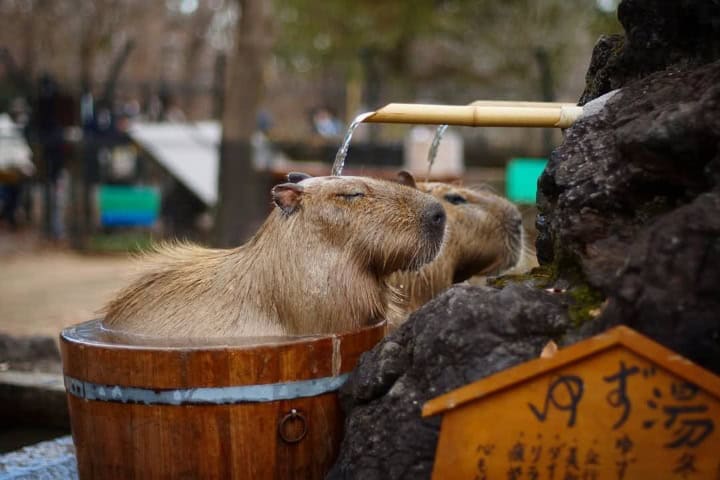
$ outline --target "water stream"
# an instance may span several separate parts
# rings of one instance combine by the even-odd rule
[[[430,175],[432,167],[436,158],[440,143],[444,134],[447,129],[449,125],[444,124],[437,127],[437,128],[428,153],[428,167],[425,180],[427,183],[430,179]]]
[[[356,116],[348,128],[342,143],[337,153],[332,167],[331,174],[333,176],[339,176],[342,174],[350,143],[354,131],[361,122],[375,113],[372,111],[370,112],[366,112]]]

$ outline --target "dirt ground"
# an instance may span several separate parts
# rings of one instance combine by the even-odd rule
[[[126,283],[132,274],[135,264],[131,257],[122,255],[104,256],[78,254],[66,247],[41,244],[34,235],[27,233],[10,233],[0,230],[0,332],[12,335],[43,335],[56,337],[61,329],[67,326],[97,317],[96,312],[111,295]]]

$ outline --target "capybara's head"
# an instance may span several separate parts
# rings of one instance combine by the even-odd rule
[[[513,267],[518,261],[522,251],[523,235],[522,219],[519,209],[511,202],[487,190],[466,188],[446,183],[427,182],[417,184],[418,189],[431,195],[440,201],[445,208],[448,218],[448,232],[442,257],[446,256],[455,262],[453,283],[461,282],[475,275],[487,275],[496,274]]]
[[[329,246],[344,249],[351,253],[353,259],[381,276],[399,270],[415,270],[434,259],[441,247],[445,231],[446,215],[442,205],[434,198],[413,188],[393,182],[363,177],[341,176],[317,177],[301,177],[289,176],[290,183],[275,186],[272,191],[273,199],[279,210],[278,220],[284,222],[294,235],[306,235],[310,238],[319,238]]]

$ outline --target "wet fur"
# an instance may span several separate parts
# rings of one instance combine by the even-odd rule
[[[136,334],[169,337],[196,337],[294,335],[347,331],[372,323],[387,316],[397,302],[393,288],[384,281],[391,272],[403,269],[417,269],[434,258],[441,246],[442,233],[430,235],[421,215],[430,207],[438,203],[431,197],[408,187],[389,182],[357,177],[318,177],[301,181],[302,193],[292,212],[276,208],[253,238],[246,244],[234,249],[220,250],[180,244],[162,247],[146,257],[144,273],[105,307],[105,328]],[[345,196],[359,193],[363,196],[349,197]]]

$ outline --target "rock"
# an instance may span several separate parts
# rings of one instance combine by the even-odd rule
[[[49,428],[70,431],[70,423],[66,392],[63,377],[60,373],[28,372],[9,370],[0,372],[0,405],[4,406],[0,411],[0,425],[17,428]]]
[[[57,372],[61,372],[61,362],[59,349],[54,339],[48,336],[34,336],[18,337],[0,333],[0,371],[10,369],[22,371],[28,371],[32,370],[36,371]]]
[[[616,34],[614,35],[602,35],[595,44],[586,76],[586,87],[579,101],[579,105],[583,105],[595,98],[599,97],[603,94],[621,87],[615,76],[619,54],[622,50],[625,39],[623,35]]]
[[[720,186],[720,60],[689,71],[671,68],[625,86],[600,114],[580,121],[566,132],[565,142],[553,152],[549,163],[539,182],[538,257],[541,263],[550,264],[561,275],[580,270],[585,281],[608,299],[607,308],[583,333],[594,332],[618,323],[626,323],[706,367],[720,372],[720,326],[713,320],[720,297],[720,269],[717,194]]]
[[[581,105],[605,93],[673,65],[686,69],[720,59],[720,2],[704,0],[623,0],[618,7],[618,18],[625,30],[625,35],[604,36],[600,38],[593,53],[586,81],[586,88],[580,100]]]
[[[541,263],[551,263],[559,253],[560,260],[581,256],[592,242],[613,235],[622,239],[631,237],[637,228],[649,219],[690,201],[696,196],[715,185],[716,165],[712,163],[718,148],[720,120],[720,62],[715,62],[698,69],[684,72],[672,69],[651,75],[644,80],[628,85],[608,102],[600,114],[581,120],[566,131],[565,142],[552,153],[549,164],[539,181],[538,202],[538,256]]]
[[[363,357],[351,378],[341,391],[342,406],[349,414],[346,425],[346,434],[338,461],[327,478],[380,479],[429,478],[432,466],[439,429],[439,418],[421,419],[420,412],[424,402],[446,392],[539,355],[544,345],[551,339],[560,337],[569,327],[566,297],[523,285],[511,285],[501,290],[460,285],[452,288],[413,314],[407,322]]]
[[[640,231],[625,255],[626,262],[616,274],[605,277],[601,283],[608,296],[608,304],[603,313],[596,321],[595,330],[603,330],[615,324],[623,323],[649,336],[671,349],[680,353],[707,368],[720,374],[720,323],[717,316],[720,311],[720,193],[714,192],[701,195],[689,204],[661,217]]]
[[[18,480],[35,480],[39,479],[54,480],[74,480],[78,478],[77,465],[72,438],[68,435],[54,440],[38,443],[7,454],[0,455],[0,478]]]

